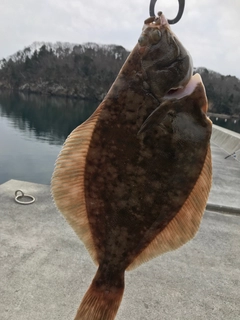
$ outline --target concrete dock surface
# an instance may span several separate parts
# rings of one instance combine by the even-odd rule
[[[228,212],[220,213],[206,210],[202,223],[196,237],[184,246],[177,250],[163,255],[126,274],[125,290],[122,303],[115,320],[190,320],[213,319],[236,320],[240,319],[240,214],[230,214],[231,208],[240,209],[240,163],[231,157],[225,159],[227,153],[212,143],[213,167],[213,184],[209,202],[213,207],[224,206]],[[84,246],[55,207],[52,201],[50,193],[50,186],[14,180],[10,180],[0,186],[0,242],[1,246],[0,255],[0,320],[73,320],[78,307],[83,296],[97,270]],[[17,204],[14,200],[14,193],[18,188],[36,198],[36,202],[28,206]]]

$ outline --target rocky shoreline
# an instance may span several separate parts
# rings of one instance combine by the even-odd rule
[[[22,92],[27,94],[31,93],[50,96],[64,97],[74,99],[89,100],[98,101],[102,101],[105,96],[107,92],[104,92],[103,88],[90,87],[84,84],[84,83],[73,88],[68,88],[60,84],[45,81],[45,82],[42,81],[37,83],[26,83],[18,87],[12,87],[9,83],[5,82],[0,82],[0,90],[9,91],[15,91]],[[222,119],[240,119],[240,115],[235,114],[231,115],[208,112],[208,116],[217,118]]]
[[[72,88],[68,88],[60,84],[47,82],[30,83],[26,83],[18,87],[13,87],[9,84],[5,82],[0,82],[0,90],[15,91],[26,93],[32,93],[44,95],[64,97],[76,99],[102,101],[106,93],[102,88],[95,89],[97,88],[87,86],[83,84]]]

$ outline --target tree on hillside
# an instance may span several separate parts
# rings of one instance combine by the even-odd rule
[[[115,79],[118,73],[129,53],[122,46],[110,45],[101,46],[94,43],[89,43],[78,45],[63,44],[59,42],[54,46],[42,43],[38,50],[30,47],[26,47],[23,51],[19,51],[9,59],[1,59],[0,82],[1,87],[9,87],[17,89],[23,87],[31,91],[49,93],[50,87],[57,88],[63,88],[61,94],[78,97],[101,99],[106,93]],[[223,76],[205,68],[199,68],[194,71],[201,73],[211,108],[211,112],[230,114],[240,114],[240,80],[235,77],[229,76]],[[52,94],[58,94],[59,91],[54,90]],[[37,43],[32,47],[37,48]]]

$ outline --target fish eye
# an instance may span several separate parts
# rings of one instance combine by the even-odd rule
[[[161,39],[161,34],[160,30],[156,29],[152,31],[154,32],[151,33],[151,37],[153,42],[156,43]]]
[[[146,36],[142,35],[141,35],[138,40],[139,45],[142,46],[146,46],[148,44],[148,40]]]

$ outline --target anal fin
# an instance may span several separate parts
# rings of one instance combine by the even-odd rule
[[[180,210],[170,222],[153,240],[135,259],[126,270],[131,270],[148,261],[164,253],[178,248],[193,238],[198,230],[206,205],[211,186],[212,178],[212,166],[210,145],[209,145],[201,173],[191,193]]]

